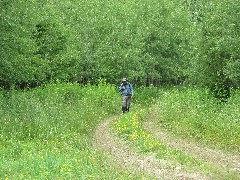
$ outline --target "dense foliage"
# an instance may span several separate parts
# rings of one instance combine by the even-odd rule
[[[216,97],[223,98],[230,96],[230,86],[239,87],[240,72],[239,53],[239,34],[240,4],[238,0],[211,1],[207,0],[197,1],[193,0],[171,1],[157,0],[149,1],[145,0],[137,1],[104,1],[88,0],[80,1],[74,0],[68,1],[64,0],[60,2],[55,0],[48,1],[24,0],[13,1],[1,0],[0,5],[0,67],[0,85],[6,88],[13,86],[26,87],[33,87],[51,81],[65,81],[85,83],[89,82],[94,83],[100,78],[105,78],[108,82],[115,83],[124,76],[130,77],[133,83],[145,85],[154,84],[158,85],[164,83],[176,84],[186,82],[207,86],[211,88]]]

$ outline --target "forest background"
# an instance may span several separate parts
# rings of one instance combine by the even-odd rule
[[[204,86],[211,90],[215,96],[222,100],[229,98],[231,88],[238,88],[240,84],[240,57],[239,53],[240,35],[240,4],[238,0],[225,0],[220,2],[216,0],[189,0],[173,1],[157,0],[149,1],[145,0],[137,1],[131,1],[123,0],[119,1],[109,0],[98,1],[94,0],[64,0],[60,1],[52,0],[45,1],[25,0],[14,1],[10,0],[0,0],[0,8],[0,67],[0,87],[7,89],[14,87],[21,88],[34,87],[51,82],[62,82],[97,83],[99,79],[105,79],[112,84],[119,83],[122,77],[128,77],[135,86],[164,85],[190,84],[198,86]]]

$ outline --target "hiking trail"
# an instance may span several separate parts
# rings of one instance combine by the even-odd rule
[[[117,119],[117,116],[114,116],[107,119],[99,125],[96,129],[94,137],[94,148],[108,154],[109,158],[113,164],[117,164],[120,168],[128,170],[138,173],[149,174],[154,176],[158,179],[194,179],[199,180],[212,179],[212,178],[202,174],[200,172],[190,173],[185,171],[181,166],[177,164],[173,164],[167,160],[161,159],[156,158],[155,154],[151,153],[143,154],[132,148],[122,139],[115,134],[110,127],[111,123]],[[161,129],[155,127],[150,114],[147,121],[143,125],[145,129],[165,143],[172,148],[181,150],[190,155],[215,166],[219,168],[223,171],[231,171],[240,176],[240,157],[236,155],[235,156],[226,154],[217,150],[215,150],[179,139],[173,138],[165,131]]]

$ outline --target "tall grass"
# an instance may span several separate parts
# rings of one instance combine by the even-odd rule
[[[81,86],[77,84],[49,84],[39,88],[23,91],[12,90],[8,92],[1,90],[0,94],[0,179],[92,179],[99,177],[106,179],[137,179],[147,177],[146,175],[136,175],[126,171],[122,171],[106,163],[106,155],[94,150],[92,145],[93,139],[93,134],[97,125],[107,117],[120,112],[121,106],[121,97],[117,92],[115,86],[107,84],[103,81],[95,86],[91,85]],[[205,143],[223,149],[239,152],[240,142],[240,114],[239,91],[235,91],[227,103],[222,104],[217,102],[208,95],[207,91],[201,89],[185,88],[161,89],[153,87],[135,89],[135,97],[133,98],[131,111],[138,112],[146,112],[145,109],[154,104],[152,111],[154,111],[157,124],[185,138],[193,139],[197,140],[201,143]],[[136,118],[130,114],[116,122],[120,126],[126,124],[126,132],[122,130],[121,137],[130,132],[132,140],[137,140],[137,143],[143,151],[155,151],[166,147],[160,143],[151,135],[146,133],[139,124]],[[170,154],[181,158],[186,156],[176,154],[175,151],[167,150]],[[135,126],[130,126],[132,122]],[[190,158],[186,157],[183,161]]]
[[[161,96],[157,102],[155,108],[154,108],[158,117],[157,121],[159,125],[164,127],[176,134],[180,135],[186,138],[198,140],[201,143],[205,143],[211,146],[229,151],[240,152],[240,101],[239,97],[240,93],[238,90],[233,91],[231,97],[227,103],[220,103],[210,96],[207,90],[202,89],[186,88],[177,88],[169,90],[164,90],[161,92]]]
[[[124,172],[109,165],[105,162],[106,158],[104,154],[98,152],[92,148],[93,134],[96,127],[103,119],[119,111],[121,104],[121,99],[114,86],[108,85],[104,82],[100,82],[97,86],[90,85],[84,86],[80,86],[77,84],[49,84],[43,87],[26,91],[20,91],[12,90],[7,92],[0,91],[0,166],[0,179],[90,179],[101,177],[104,179],[113,179],[129,178],[137,179],[142,175],[136,176],[129,172]]]
[[[2,93],[1,103],[2,103],[1,109],[2,113],[1,121],[2,119],[4,126],[1,126],[2,140],[16,139],[21,140],[31,140],[36,138],[41,140],[62,139],[68,139],[68,135],[76,132],[84,134],[88,134],[92,132],[94,125],[100,120],[108,114],[116,112],[117,108],[115,88],[101,84],[98,86],[80,86],[76,84],[52,84],[44,87],[28,91],[21,92],[13,90],[10,92]]]

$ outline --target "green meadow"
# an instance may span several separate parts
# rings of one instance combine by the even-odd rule
[[[107,117],[117,112],[119,107],[119,94],[116,93],[115,87],[101,83],[97,86],[83,86],[68,83],[70,84],[53,84],[44,86],[40,88],[23,91],[12,90],[7,92],[1,90],[1,99],[0,120],[1,124],[0,131],[0,179],[86,179],[100,177],[107,179],[113,179],[123,177],[137,179],[142,175],[134,176],[130,173],[115,169],[105,162],[105,155],[92,148],[93,134],[97,125]]]
[[[234,95],[227,104],[220,103],[207,95],[205,91],[197,89],[182,88],[172,88],[168,89],[151,87],[147,88],[137,88],[132,104],[132,113],[120,116],[121,98],[115,87],[102,81],[96,86],[90,84],[83,86],[78,84],[66,83],[50,84],[30,90],[22,90],[1,91],[0,128],[0,179],[94,179],[100,177],[104,179],[149,179],[148,175],[141,173],[134,174],[126,170],[122,170],[113,164],[109,164],[106,160],[107,154],[96,150],[93,146],[95,128],[106,119],[119,113],[119,119],[113,123],[112,128],[119,136],[140,149],[142,153],[154,152],[158,154],[158,158],[174,159],[190,169],[200,166],[200,170],[207,173],[218,173],[217,169],[207,164],[197,160],[182,152],[168,147],[142,127],[142,121],[148,121],[147,114],[154,112],[156,125],[163,128],[181,138],[186,138],[193,141],[197,141],[207,146],[230,152],[239,152],[240,147],[239,136],[240,124],[239,119],[239,91],[235,91]],[[226,177],[236,177],[230,173],[225,173]]]

